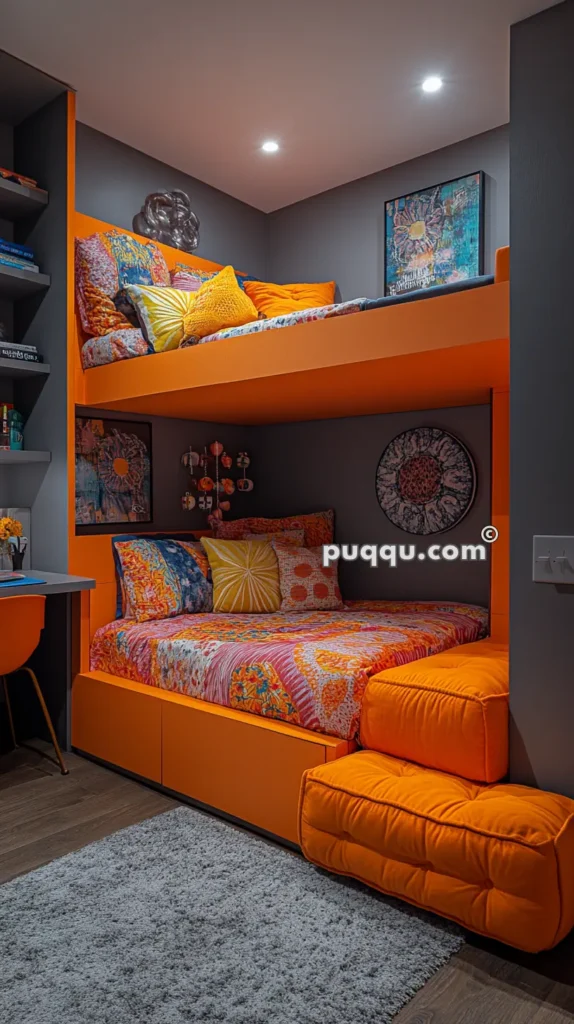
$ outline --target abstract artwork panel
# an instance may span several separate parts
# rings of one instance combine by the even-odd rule
[[[394,295],[474,278],[483,272],[484,172],[476,173],[406,195],[385,203],[385,295]]]
[[[151,521],[151,424],[84,417],[77,417],[75,422],[76,524],[82,526],[121,523],[146,523]]]

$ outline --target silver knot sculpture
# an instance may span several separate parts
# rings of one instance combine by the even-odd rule
[[[199,246],[199,220],[192,210],[190,200],[187,194],[180,190],[174,190],[170,192],[156,192],[148,195],[140,211],[133,219],[133,230],[144,236],[191,253]]]

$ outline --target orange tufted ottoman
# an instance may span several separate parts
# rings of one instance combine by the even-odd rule
[[[445,916],[472,930],[530,952],[551,948],[574,927],[574,800],[515,784],[480,785],[373,751],[361,751],[306,771],[303,780],[300,807],[299,838],[304,855],[312,862],[331,871],[356,878],[382,891]]]
[[[481,782],[493,782],[506,775],[508,762],[508,647],[486,640],[461,646],[375,675],[368,682],[362,704],[360,738],[362,746]]]

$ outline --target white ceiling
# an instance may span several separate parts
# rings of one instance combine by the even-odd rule
[[[1,47],[71,85],[78,91],[78,119],[263,210],[270,211],[326,189],[484,131],[508,121],[509,25],[553,4],[552,0],[230,0],[0,0]],[[422,78],[435,72],[445,78],[442,92],[428,96],[419,89]],[[278,139],[282,151],[269,157],[258,149],[267,138]]]

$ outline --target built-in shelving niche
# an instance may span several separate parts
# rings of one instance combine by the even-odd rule
[[[0,237],[32,247],[40,273],[0,265],[0,319],[13,341],[37,346],[45,361],[38,364],[0,358],[0,401],[10,401],[25,417],[25,450],[21,452],[0,452],[0,507],[30,507],[32,511],[32,566],[42,570],[67,571],[68,524],[67,519],[67,334],[68,180],[69,108],[67,87],[0,50],[0,166],[35,179],[41,188],[35,190],[0,177]]]

